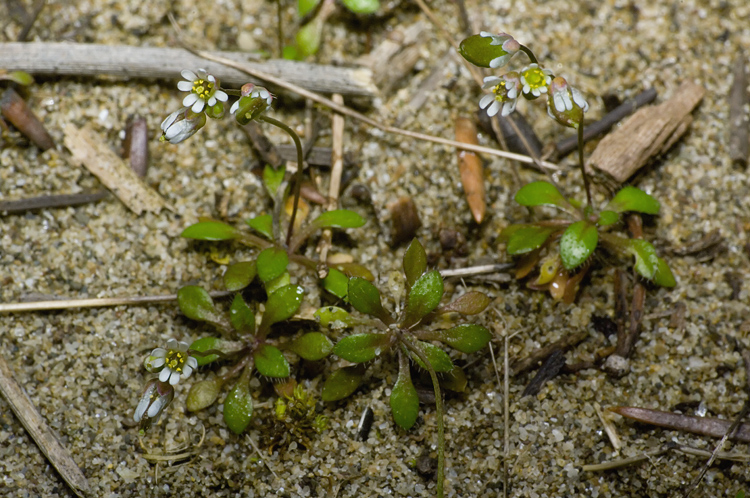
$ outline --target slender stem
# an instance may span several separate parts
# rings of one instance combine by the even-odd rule
[[[588,206],[593,206],[592,201],[590,189],[589,179],[585,169],[583,154],[584,138],[584,126],[582,121],[578,127],[578,146],[579,164],[583,178],[583,181],[586,193]]]
[[[538,61],[536,57],[533,53],[529,48],[522,44],[520,44],[520,50],[522,51],[528,56],[532,63],[538,64]]]
[[[420,348],[406,339],[404,334],[400,334],[401,342],[420,359],[427,368],[430,375],[433,386],[435,397],[437,419],[438,437],[438,457],[437,480],[437,494],[438,498],[443,498],[444,494],[443,484],[445,471],[445,444],[442,400],[439,382],[436,373],[429,360]]]
[[[304,155],[302,145],[298,135],[292,128],[280,121],[265,115],[261,115],[258,119],[278,127],[287,133],[293,140],[297,150],[297,174],[294,186],[294,204],[287,232],[286,241],[287,247],[292,237],[294,228],[294,224],[298,208],[303,174],[304,162]]]

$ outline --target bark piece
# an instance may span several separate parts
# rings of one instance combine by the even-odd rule
[[[4,117],[14,125],[18,130],[38,147],[42,150],[46,150],[54,147],[54,142],[42,123],[34,114],[20,95],[13,88],[8,88],[3,93],[2,98],[0,98],[0,111]]]
[[[172,209],[160,195],[149,186],[119,157],[107,146],[105,138],[87,127],[80,129],[70,123],[64,129],[65,136],[64,144],[71,151],[74,161],[84,166],[92,173],[108,188],[130,209],[137,214],[147,211],[157,212],[164,208]]]
[[[587,168],[596,180],[612,188],[616,188],[631,177],[654,157],[665,152],[680,138],[692,121],[691,112],[702,99],[706,91],[702,86],[686,81],[677,90],[672,98],[658,105],[641,109],[634,114],[616,131],[607,136],[601,141],[588,161]]]
[[[475,153],[468,151],[461,150],[457,152],[459,170],[465,195],[474,220],[479,224],[482,222],[486,212],[485,189],[481,159]],[[462,117],[458,117],[455,121],[455,132],[457,141],[472,144],[478,144],[477,131],[476,127],[470,119]]]
[[[186,68],[203,68],[215,76],[225,85],[242,85],[248,82],[263,84],[260,80],[253,78],[238,70],[204,59],[180,48],[140,47],[113,45],[46,42],[21,43],[0,43],[0,67],[28,72],[34,75],[96,76],[105,75],[126,78],[165,78],[175,80],[181,79],[180,71]],[[252,56],[237,52],[211,51],[212,54],[250,65],[259,70],[278,77],[312,91],[327,93],[333,92],[370,98],[378,94],[378,90],[372,81],[372,72],[365,68],[347,68],[284,60],[251,61]]]
[[[14,413],[39,447],[41,451],[77,496],[89,496],[90,489],[86,478],[68,451],[60,442],[52,430],[41,416],[29,398],[14,378],[13,373],[2,356],[0,356],[0,390],[10,405]]]
[[[747,89],[747,75],[745,69],[745,58],[743,53],[740,49],[736,55],[732,84],[729,97],[729,117],[730,129],[729,152],[731,158],[735,165],[743,167],[747,165],[750,142],[750,119],[748,115],[748,107],[749,99]]]
[[[697,434],[720,438],[724,436],[732,425],[732,420],[719,419],[715,418],[691,416],[637,407],[620,406],[609,408],[609,410],[620,415],[640,422],[670,429],[685,431]],[[730,439],[745,442],[750,442],[750,424],[744,423],[739,426]]]

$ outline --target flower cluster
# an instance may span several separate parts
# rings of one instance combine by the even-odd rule
[[[583,115],[588,109],[588,105],[581,92],[567,84],[565,79],[554,76],[550,70],[540,66],[532,52],[508,34],[502,33],[496,35],[486,32],[482,32],[463,41],[459,49],[462,56],[475,65],[496,69],[507,65],[515,54],[522,51],[530,57],[531,63],[519,72],[513,71],[501,76],[484,77],[483,89],[491,91],[482,97],[479,103],[480,108],[485,109],[489,116],[499,114],[505,117],[515,110],[518,99],[521,95],[528,100],[534,100],[546,94],[548,113],[553,119],[566,126],[577,128],[583,123]]]
[[[172,113],[161,123],[162,135],[160,141],[168,141],[173,144],[177,144],[189,138],[204,126],[208,117],[215,119],[221,119],[225,113],[224,105],[228,99],[228,92],[221,89],[219,80],[213,75],[208,73],[203,69],[199,69],[195,72],[185,69],[181,73],[184,80],[177,83],[178,90],[189,92],[182,102],[183,107]],[[270,108],[274,96],[265,88],[249,83],[242,87],[240,94],[240,99],[231,106],[230,113],[235,115],[238,122],[243,125],[252,120],[256,119]]]
[[[181,380],[187,379],[198,366],[197,359],[190,356],[187,343],[171,339],[167,341],[166,348],[155,348],[145,360],[144,365],[147,371],[159,374],[158,378],[152,379],[147,383],[135,412],[134,418],[135,422],[139,422],[144,430],[157,421],[164,410],[174,398],[174,387]]]

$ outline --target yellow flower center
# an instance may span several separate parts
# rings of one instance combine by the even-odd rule
[[[215,84],[210,81],[202,79],[198,79],[193,82],[192,92],[198,95],[202,100],[206,100],[210,98],[214,91]]]
[[[165,360],[165,364],[169,369],[178,373],[182,373],[183,367],[187,360],[187,354],[179,351],[173,350],[169,350],[166,355]]]
[[[546,76],[543,71],[539,68],[531,68],[523,73],[526,82],[532,90],[548,86],[546,85]]]

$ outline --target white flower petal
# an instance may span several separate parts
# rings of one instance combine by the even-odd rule
[[[168,340],[166,345],[168,350],[174,350],[178,349],[178,342],[177,340],[172,338]]]
[[[178,89],[181,91],[191,91],[193,86],[192,82],[184,81],[179,81],[177,85]]]
[[[161,128],[164,132],[165,131],[173,124],[181,112],[183,112],[184,108],[170,114],[161,124]]]
[[[190,82],[192,87],[192,82],[198,79],[198,77],[193,71],[186,69],[185,69],[181,71],[181,76]]]
[[[479,103],[479,107],[483,109],[490,105],[494,100],[495,102],[495,98],[494,94],[486,94],[480,99]]]
[[[180,121],[169,128],[165,133],[165,138],[173,144],[179,143],[183,141],[187,138],[192,135],[192,124],[188,121]]]
[[[207,77],[208,81],[216,83],[216,78],[212,75],[210,73]]]
[[[191,374],[193,370],[193,368],[188,365],[186,365],[183,369],[182,373],[181,375],[182,379],[187,379]]]
[[[187,343],[183,341],[178,341],[177,346],[177,350],[179,350],[181,352],[187,352],[189,347],[188,343]]]
[[[201,112],[205,106],[205,102],[202,100],[198,99],[192,106],[191,108],[192,112],[197,113]]]
[[[197,94],[193,93],[190,93],[184,98],[182,103],[184,107],[188,107],[192,106],[195,102],[200,100]]]
[[[134,418],[134,422],[140,422],[149,405],[150,397],[144,394],[139,403],[135,411]]]
[[[163,348],[156,348],[151,352],[151,356],[158,357],[165,357],[167,351]]]
[[[157,368],[161,367],[165,365],[165,358],[163,357],[157,357],[153,359],[152,359],[150,363],[150,367],[153,368]]]
[[[235,114],[239,107],[239,100],[237,101],[235,101],[230,108],[230,114]]]
[[[152,418],[158,415],[164,406],[166,402],[166,397],[158,397],[154,402],[149,408],[147,413],[149,418]]]
[[[565,104],[563,100],[563,98],[560,92],[555,92],[553,95],[553,100],[555,109],[559,112],[564,112],[565,110]]]
[[[514,111],[516,106],[517,100],[513,100],[504,103],[501,113],[501,116],[507,116],[510,114]]]
[[[169,379],[172,372],[168,367],[162,370],[159,375],[159,381],[162,382],[167,382]]]
[[[216,103],[217,101],[215,97],[216,96],[211,96],[208,100],[207,104],[208,104],[209,107],[213,107]]]
[[[198,363],[196,358],[191,356],[192,357],[189,357],[187,361],[187,365],[194,369],[198,367]]]
[[[499,102],[495,101],[489,106],[489,107],[486,112],[487,112],[487,115],[491,117],[495,116],[498,112],[500,108],[500,106]]]
[[[201,68],[200,67],[197,71],[197,74],[198,78],[203,79],[207,79],[208,75],[207,71],[205,69]]]
[[[220,101],[225,102],[228,100],[228,95],[224,92],[220,90],[217,90],[214,95],[215,98]]]
[[[169,379],[169,384],[173,386],[179,383],[180,379],[180,374],[179,374],[176,372],[172,372],[172,374]]]

